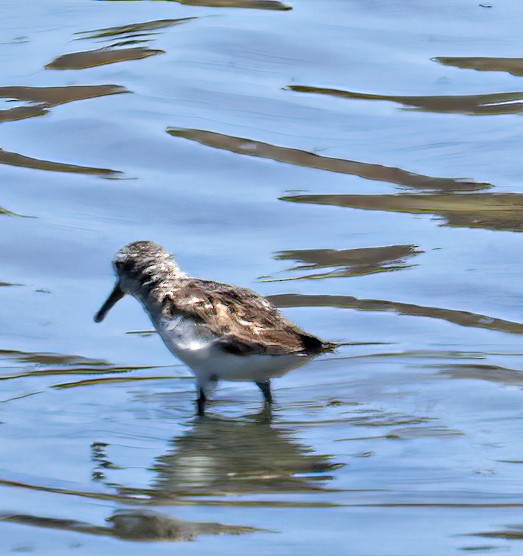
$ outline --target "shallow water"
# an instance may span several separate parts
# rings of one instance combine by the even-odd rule
[[[520,163],[523,59],[517,57],[523,9],[519,3],[355,1],[185,0],[179,2],[66,0],[0,1],[1,106],[0,271],[0,526],[3,552],[46,554],[171,554],[347,554],[375,556],[445,555],[479,551],[519,554],[523,549],[523,443],[521,439],[523,366],[521,273],[522,188]],[[182,267],[191,274],[250,287],[268,296],[307,331],[347,344],[274,382],[276,402],[271,423],[261,413],[260,391],[250,384],[221,384],[205,421],[194,418],[194,385],[189,371],[167,352],[136,301],[124,299],[99,326],[91,319],[112,286],[111,257],[124,243],[151,238],[175,252]]]

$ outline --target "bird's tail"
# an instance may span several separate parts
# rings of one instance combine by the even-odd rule
[[[314,336],[304,335],[303,334],[301,338],[303,343],[305,354],[313,355],[332,351],[339,345],[328,341],[324,341]]]
[[[317,355],[317,354],[333,352],[338,348],[342,346],[376,345],[388,343],[386,342],[335,342],[322,340],[314,336],[302,335],[302,340],[305,353],[309,355]]]

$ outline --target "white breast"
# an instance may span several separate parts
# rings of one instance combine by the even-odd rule
[[[219,337],[192,319],[180,315],[170,319],[161,318],[156,324],[158,331],[169,350],[190,367],[199,379],[205,381],[214,376],[221,380],[262,382],[273,377],[281,376],[291,370],[307,363],[308,357],[300,355],[238,355],[227,353],[217,344]]]

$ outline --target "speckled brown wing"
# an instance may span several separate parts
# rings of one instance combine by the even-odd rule
[[[199,321],[211,331],[222,338],[219,342],[225,351],[239,355],[265,354],[278,355],[293,353],[307,355],[312,355],[331,349],[331,345],[309,334],[281,315],[277,308],[264,298],[250,290],[215,282],[196,279],[187,279],[178,282],[167,295],[163,309],[164,315],[170,317],[182,313]]]

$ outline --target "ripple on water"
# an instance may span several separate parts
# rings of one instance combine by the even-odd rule
[[[359,299],[351,296],[290,294],[278,294],[270,296],[270,300],[279,307],[330,307],[356,309],[363,311],[389,311],[404,315],[426,317],[440,319],[467,327],[483,328],[517,334],[523,334],[523,323],[520,323],[469,312],[435,307],[429,307],[386,300],[366,299]]]
[[[283,163],[328,171],[338,173],[356,175],[365,179],[388,182],[419,190],[454,191],[476,191],[490,188],[492,184],[477,182],[466,179],[444,178],[421,175],[398,168],[350,160],[321,156],[314,153],[287,147],[273,145],[254,140],[226,135],[212,131],[171,127],[166,130],[172,136],[179,137],[200,143],[213,148],[230,151],[239,154],[275,160]]]
[[[309,274],[282,278],[263,278],[265,282],[283,281],[307,279],[320,279],[338,277],[363,276],[383,272],[395,271],[410,268],[405,259],[423,253],[416,245],[393,245],[389,246],[348,249],[344,250],[322,249],[294,250],[282,251],[276,254],[276,260],[294,260],[301,263],[287,270],[287,272],[301,272],[307,269],[314,272]],[[332,270],[320,272],[315,271],[332,268]]]
[[[110,85],[84,85],[80,86],[74,85],[54,87],[5,86],[0,88],[0,98],[18,101],[23,101],[33,103],[28,106],[19,106],[5,110],[0,110],[0,122],[5,122],[14,121],[47,114],[52,107],[63,104],[76,101],[129,92],[128,90],[121,86],[109,84]]]
[[[523,76],[523,58],[483,57],[434,57],[433,60],[447,66],[452,66],[465,69],[471,69],[479,71],[484,71],[507,72],[516,76]]]
[[[299,195],[280,197],[285,201],[300,203],[337,206],[365,210],[417,214],[434,214],[442,218],[442,224],[451,227],[479,228],[491,230],[520,232],[523,228],[523,195],[518,193],[478,193],[458,194],[440,193],[432,194],[366,195]]]
[[[386,95],[355,92],[351,91],[300,85],[289,85],[285,89],[297,92],[327,95],[341,98],[377,101],[389,101],[398,103],[416,110],[431,112],[452,113],[471,115],[482,115],[515,114],[523,112],[523,92],[496,93],[477,95],[443,96],[414,96]]]
[[[191,6],[202,6],[224,8],[243,8],[269,10],[286,11],[293,9],[292,8],[276,0],[162,0],[165,1],[172,1]],[[107,1],[123,1],[121,0],[104,0]],[[128,0],[132,2],[136,0]]]

